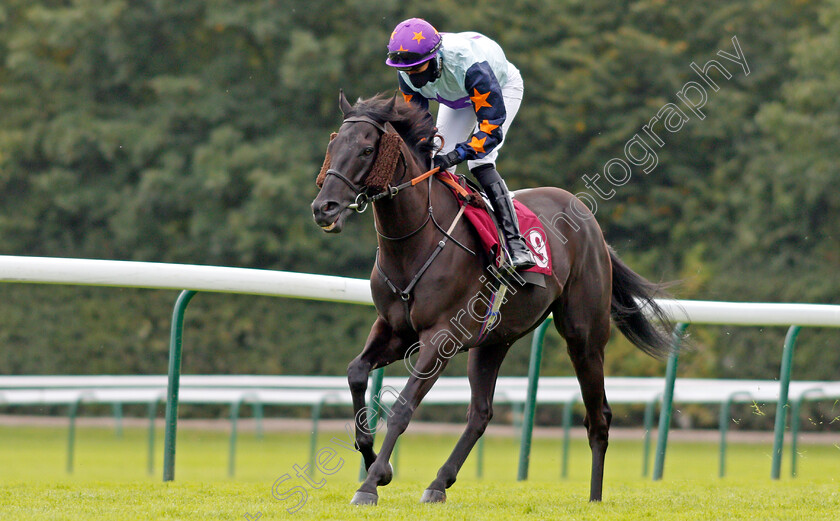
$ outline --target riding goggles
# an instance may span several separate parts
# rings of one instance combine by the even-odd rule
[[[431,57],[427,54],[423,54],[407,51],[397,51],[393,52],[389,52],[387,56],[390,63],[396,68],[401,71],[408,72],[421,66]]]
[[[426,62],[434,57],[439,49],[441,42],[438,42],[433,49],[427,53],[420,53],[409,51],[396,51],[388,52],[387,57],[387,64],[394,67],[399,71],[408,72],[422,66]]]

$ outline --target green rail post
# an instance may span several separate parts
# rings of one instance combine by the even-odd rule
[[[228,473],[229,477],[234,477],[235,469],[236,449],[238,433],[238,421],[242,404],[251,399],[253,403],[260,403],[256,395],[251,392],[241,396],[238,401],[233,403],[231,407],[231,431],[229,452]]]
[[[393,471],[393,479],[397,478],[399,467],[399,459],[400,447],[401,443],[399,438],[395,443],[394,449],[392,453],[391,462],[392,467]]]
[[[529,366],[528,383],[520,446],[520,453],[517,480],[527,480],[529,467],[536,403],[536,399],[544,338],[549,325],[550,317],[534,330],[533,334]]]
[[[369,429],[375,437],[377,424],[378,424],[381,409],[380,394],[382,389],[384,376],[384,368],[379,368],[373,372],[371,387],[371,392],[369,406],[371,413],[368,419],[369,425]]]
[[[122,403],[116,402],[112,404],[112,410],[114,415],[115,425],[115,436],[120,440],[123,436],[122,422],[123,414]]]
[[[174,480],[174,469],[175,459],[179,388],[182,352],[182,340],[184,316],[187,305],[197,292],[190,290],[185,290],[180,293],[174,309],[171,327],[166,414],[163,480],[168,481]]]
[[[231,405],[231,414],[230,418],[231,424],[231,432],[229,446],[228,476],[233,478],[235,471],[235,458],[237,435],[237,428],[239,411],[242,401],[241,398],[239,401],[235,402]]]
[[[524,419],[523,417],[524,415],[523,408],[524,410],[524,404],[520,402],[510,402],[511,409],[511,413],[512,425],[514,432],[514,438],[518,438],[521,439]]]
[[[792,325],[787,332],[783,351],[780,372],[780,386],[779,399],[777,403],[774,433],[774,440],[771,479],[778,480],[780,476],[786,419],[786,415],[788,404],[788,394],[791,375],[795,342],[800,330],[800,326]]]
[[[720,439],[719,456],[719,477],[723,478],[725,474],[726,451],[727,445],[727,435],[729,424],[731,406],[735,398],[739,396],[744,396],[749,397],[750,393],[743,391],[739,391],[731,394],[721,405],[719,420]]]
[[[323,400],[321,400],[314,404],[312,410],[312,417],[313,419],[311,436],[310,441],[310,467],[309,474],[314,477],[315,473],[318,432],[318,426],[320,418],[322,405],[323,405]]]
[[[813,388],[805,391],[791,404],[791,477],[796,477],[797,473],[797,454],[798,438],[800,426],[800,412],[802,403],[806,400],[808,394],[823,394],[822,388]]]
[[[309,475],[314,477],[316,470],[316,461],[317,443],[319,428],[319,423],[323,406],[328,396],[323,396],[317,403],[313,404],[312,411],[312,429],[310,441],[310,466]]]
[[[477,460],[476,475],[477,479],[483,479],[484,467],[483,463],[484,459],[484,436],[482,435],[477,442]]]
[[[666,383],[660,415],[655,462],[653,476],[653,480],[661,480],[663,475],[665,456],[668,435],[672,413],[674,387],[677,372],[679,351],[682,336],[688,325],[687,323],[678,323],[675,328],[673,334],[673,350],[667,362],[666,375]]]
[[[66,469],[67,473],[72,473],[74,468],[74,457],[75,435],[76,418],[78,413],[79,408],[84,396],[79,396],[76,401],[71,404],[70,405],[68,413],[69,420],[68,435],[68,445]]]
[[[148,416],[149,420],[148,435],[148,447],[147,470],[148,474],[152,475],[154,472],[154,458],[155,436],[156,435],[155,428],[155,421],[157,414],[157,410],[158,406],[161,401],[160,399],[156,399],[148,404]]]
[[[381,392],[384,376],[384,368],[380,368],[372,371],[371,382],[371,393],[367,411],[371,414],[368,415],[368,428],[372,435],[372,437],[375,441],[376,428],[378,423],[381,404],[380,405],[379,395]],[[363,457],[360,464],[359,481],[363,481],[367,475]]]
[[[264,410],[263,404],[259,401],[255,401],[252,405],[253,412],[255,420],[255,435],[257,440],[263,440],[264,436],[263,428]]]
[[[642,477],[647,477],[649,473],[650,453],[650,444],[651,434],[653,427],[656,404],[661,400],[661,394],[657,394],[651,401],[646,404],[644,415],[644,429],[643,452]]]
[[[572,424],[573,410],[574,405],[577,401],[577,396],[569,400],[564,406],[562,418],[563,436],[561,467],[561,478],[566,479],[568,476],[568,466],[570,447],[570,432]]]

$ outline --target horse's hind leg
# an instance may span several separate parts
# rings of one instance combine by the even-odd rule
[[[602,490],[605,456],[608,444],[608,435],[612,414],[605,395],[603,366],[604,358],[604,348],[610,333],[609,306],[604,307],[604,312],[592,313],[592,307],[563,305],[555,307],[554,314],[556,327],[567,343],[567,348],[579,382],[586,413],[584,423],[586,427],[592,455],[590,501],[600,501],[602,497]],[[586,302],[585,300],[566,297],[566,302]]]
[[[450,456],[438,472],[437,477],[422,494],[421,502],[443,502],[446,498],[445,490],[455,483],[459,471],[477,441],[481,437],[493,415],[492,401],[499,368],[510,346],[506,345],[489,345],[469,350],[468,373],[471,390],[471,399],[468,411],[466,428]]]

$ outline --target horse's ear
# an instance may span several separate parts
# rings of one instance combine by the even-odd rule
[[[394,95],[386,107],[386,109],[389,114],[393,113],[397,100],[398,91],[397,93],[396,91]]]
[[[347,100],[344,94],[343,89],[340,89],[339,100],[339,107],[345,117],[352,109],[352,107]]]

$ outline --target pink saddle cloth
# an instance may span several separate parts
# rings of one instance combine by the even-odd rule
[[[546,275],[552,275],[552,265],[549,245],[545,231],[537,216],[522,203],[514,198],[513,201],[522,234],[537,263],[534,267],[524,271],[540,273]],[[496,259],[496,268],[500,263],[500,238],[493,220],[485,209],[468,204],[464,213],[468,220],[476,230],[486,252]],[[482,197],[478,194],[472,193],[476,197]],[[451,176],[453,180],[457,180],[456,176]]]

